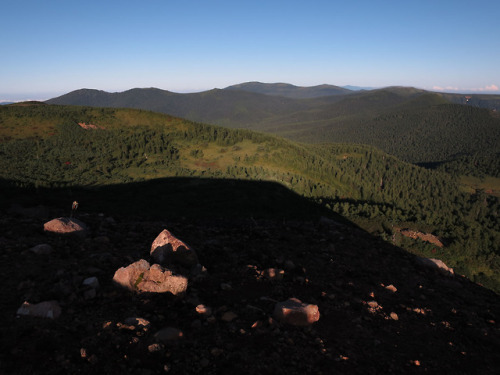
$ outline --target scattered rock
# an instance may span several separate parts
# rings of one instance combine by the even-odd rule
[[[32,252],[38,255],[47,255],[52,253],[53,251],[53,247],[47,244],[40,244],[28,249]]]
[[[124,323],[128,325],[131,325],[137,328],[148,328],[150,325],[151,324],[149,320],[139,317],[130,317],[126,319],[125,319]]]
[[[55,319],[59,317],[61,313],[61,309],[57,301],[46,301],[36,304],[31,304],[25,301],[17,311],[17,315],[24,315]]]
[[[163,345],[159,343],[155,343],[148,346],[148,351],[151,353],[158,352],[164,349],[164,345]]]
[[[282,280],[284,275],[284,270],[282,270],[274,268],[269,268],[263,271],[263,276],[268,279],[273,280]]]
[[[397,321],[399,319],[398,315],[394,312],[391,312],[390,315],[391,319]]]
[[[187,289],[188,281],[186,277],[179,275],[174,275],[172,271],[157,264],[150,265],[146,260],[142,259],[125,268],[121,268],[116,271],[113,280],[118,284],[132,291],[144,292],[161,293],[169,292],[175,295],[183,294]]]
[[[150,254],[157,263],[162,264],[178,264],[188,268],[191,268],[199,263],[197,255],[192,248],[174,236],[167,230],[165,228],[152,243]]]
[[[84,223],[79,220],[75,218],[60,217],[52,220],[44,224],[44,231],[49,232],[61,234],[73,234],[84,235],[87,231],[87,227]]]
[[[302,303],[299,299],[291,298],[286,301],[280,302],[275,305],[274,314],[274,318],[280,321],[296,326],[308,326],[319,320],[320,316],[319,310],[317,305]]]

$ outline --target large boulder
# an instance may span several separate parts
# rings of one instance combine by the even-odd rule
[[[163,265],[176,264],[189,268],[190,268],[198,264],[198,258],[196,252],[188,245],[174,236],[165,228],[157,237],[153,242],[151,247],[150,254],[156,262]]]
[[[319,310],[317,305],[302,303],[299,299],[291,298],[285,301],[276,303],[274,313],[274,318],[285,323],[296,326],[308,326],[319,320],[320,316]]]
[[[84,223],[79,220],[75,218],[60,217],[52,220],[44,224],[44,231],[49,232],[61,234],[73,234],[84,235],[87,231],[87,227]]]
[[[453,268],[448,267],[444,262],[438,259],[432,258],[417,258],[418,262],[422,265],[426,267],[431,268],[447,276],[453,276],[454,272]]]
[[[175,295],[183,294],[187,289],[188,281],[186,277],[179,275],[174,275],[172,271],[157,264],[150,265],[146,260],[143,259],[119,269],[115,273],[112,281],[132,291],[141,292],[162,293],[169,292]]]

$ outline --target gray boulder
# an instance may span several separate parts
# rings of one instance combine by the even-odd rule
[[[31,304],[28,302],[24,302],[21,306],[17,311],[17,315],[33,316],[53,319],[57,319],[61,313],[61,309],[57,301],[45,301],[37,304]]]

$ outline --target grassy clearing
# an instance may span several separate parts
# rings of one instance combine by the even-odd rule
[[[488,194],[498,197],[500,197],[500,178],[493,177],[487,176],[489,177],[482,178],[471,176],[461,176],[460,181],[461,187],[464,192],[473,193],[477,190],[484,190]]]

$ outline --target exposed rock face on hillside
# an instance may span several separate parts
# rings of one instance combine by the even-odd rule
[[[61,236],[43,231],[43,218],[0,212],[0,258],[2,315],[0,331],[0,374],[96,374],[196,374],[244,373],[249,374],[309,374],[466,373],[497,374],[499,366],[498,349],[500,345],[500,296],[457,275],[444,275],[420,264],[415,257],[358,229],[329,220],[307,221],[244,219],[235,220],[207,219],[161,222],[145,218],[90,215],[80,217],[88,226],[88,237]],[[142,259],[151,268],[150,244],[165,228],[196,249],[198,260],[208,270],[199,277],[190,278],[186,292],[178,296],[168,293],[136,293],[120,287],[113,280],[116,270]],[[45,317],[26,315],[19,311],[25,302],[32,306],[46,302],[53,303],[53,314]],[[275,311],[296,306],[306,314],[293,313],[295,325]],[[54,250],[41,256],[28,250],[39,244],[49,244]]]
[[[441,239],[438,237],[429,233],[423,233],[421,232],[408,229],[404,229],[394,228],[397,232],[401,233],[403,236],[408,237],[414,239],[419,239],[423,241],[428,242],[437,246],[441,248],[444,246]]]

